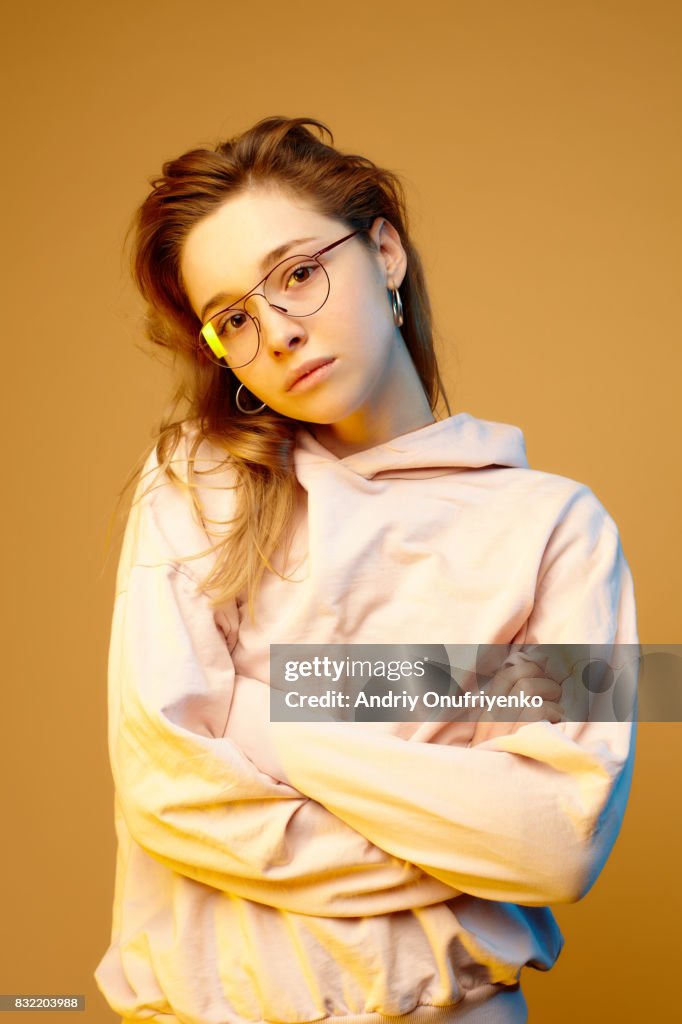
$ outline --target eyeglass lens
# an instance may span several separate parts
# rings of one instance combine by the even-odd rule
[[[327,299],[330,289],[329,278],[322,264],[315,258],[297,255],[287,258],[272,269],[263,282],[262,293],[269,305],[281,312],[293,316],[308,316],[318,311]],[[244,308],[231,307],[215,314],[201,329],[205,352],[214,361],[221,365],[236,368],[246,365],[256,357],[259,344],[258,328],[253,318]],[[253,295],[262,294],[256,290]]]

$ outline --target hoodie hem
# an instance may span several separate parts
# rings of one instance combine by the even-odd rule
[[[519,986],[504,986],[501,992],[497,986],[494,995],[488,996],[488,985],[483,992],[479,989],[458,1003],[442,1006],[421,1004],[403,1015],[388,1015],[377,1012],[345,1015],[336,1015],[295,1022],[297,1024],[452,1024],[526,1024],[528,1017],[527,1003]],[[144,1020],[150,1024],[184,1024],[183,1020],[172,1015],[163,1014],[149,1017],[122,1018],[121,1024],[140,1024]],[[259,1021],[248,1021],[249,1024],[295,1024],[270,1018],[263,1018]],[[226,1020],[221,1024],[248,1024],[243,1018]]]

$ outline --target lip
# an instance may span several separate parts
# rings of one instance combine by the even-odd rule
[[[303,378],[324,366],[329,365],[335,361],[335,357],[319,357],[305,362],[291,371],[288,375],[285,382],[285,391],[292,391],[301,381],[301,387],[303,384]]]

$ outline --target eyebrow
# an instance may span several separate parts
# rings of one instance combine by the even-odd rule
[[[291,240],[280,245],[264,256],[259,265],[259,272],[266,276],[270,265],[276,265],[292,247],[309,243],[315,240],[315,236]],[[203,307],[200,314],[200,318],[203,323],[209,310],[229,300],[236,302],[243,296],[235,298],[233,293],[223,291],[213,296]]]

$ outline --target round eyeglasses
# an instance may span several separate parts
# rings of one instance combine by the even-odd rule
[[[293,317],[309,316],[317,312],[325,304],[330,292],[329,274],[318,258],[361,232],[357,229],[311,255],[293,255],[278,263],[255,287],[230,306],[213,314],[201,328],[199,336],[200,349],[212,361],[224,367],[235,368],[243,367],[255,359],[260,346],[260,328],[257,318],[251,316],[243,306],[247,299],[257,294],[262,295],[271,307],[284,314]]]

